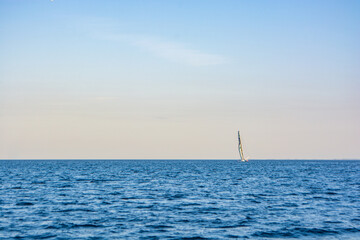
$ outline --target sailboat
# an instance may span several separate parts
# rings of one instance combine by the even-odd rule
[[[238,148],[240,157],[240,161],[243,162],[248,162],[248,158],[247,160],[244,156],[242,143],[241,142],[240,133],[238,130]]]

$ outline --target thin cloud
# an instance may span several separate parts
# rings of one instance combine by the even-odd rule
[[[94,100],[99,101],[111,101],[120,99],[118,97],[104,96],[99,96],[94,98],[96,99]]]
[[[218,55],[203,53],[199,51],[187,48],[177,43],[158,40],[147,38],[149,39],[142,39],[133,41],[135,45],[143,48],[153,53],[153,54],[172,61],[180,62],[195,66],[202,66],[223,64],[225,61],[223,57]]]
[[[107,40],[127,42],[132,45],[143,49],[151,53],[156,56],[172,61],[186,64],[194,66],[204,66],[224,64],[226,62],[224,57],[220,55],[204,53],[200,51],[188,48],[181,44],[176,42],[167,41],[162,39],[147,36],[133,35],[103,35],[102,38]]]

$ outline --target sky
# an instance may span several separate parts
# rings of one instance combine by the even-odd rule
[[[323,0],[285,1],[206,0],[191,1],[165,0],[161,1],[75,0],[0,0],[0,159],[235,159],[239,157],[237,147],[237,130],[241,132],[245,155],[251,159],[360,159],[360,2]]]

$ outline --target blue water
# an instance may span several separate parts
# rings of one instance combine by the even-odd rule
[[[143,160],[113,161],[88,160],[70,161],[52,161],[0,161],[0,239],[193,239],[296,239],[360,239],[360,161],[251,161],[247,163],[241,163],[234,161]]]

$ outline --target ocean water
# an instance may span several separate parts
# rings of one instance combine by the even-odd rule
[[[0,239],[360,239],[360,161],[251,161],[247,163],[225,160],[121,160],[117,161],[97,160],[57,160],[35,161],[0,161]]]

